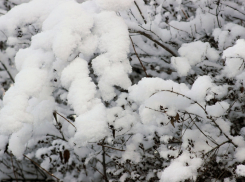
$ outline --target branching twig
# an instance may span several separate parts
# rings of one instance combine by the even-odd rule
[[[54,135],[48,134],[46,134],[46,136],[55,137],[58,139],[59,139],[63,140],[67,142],[67,141],[64,137],[62,138]],[[63,135],[62,134],[62,136],[63,136]]]
[[[27,157],[27,156],[23,154],[23,156],[30,160],[31,162],[44,171],[51,176],[55,178],[59,181],[60,179],[55,176],[43,168],[37,163],[31,159]]]
[[[13,169],[13,171],[16,181],[18,182],[18,181],[15,171],[13,163],[12,154],[10,152],[11,161]]]
[[[210,119],[216,126],[220,131],[228,140],[232,145],[233,143],[233,146],[237,148],[238,147],[232,140],[228,135],[227,136],[220,127],[212,117],[213,116],[209,116],[206,109],[199,103],[196,101],[195,101],[189,97],[183,94],[176,92],[172,90],[159,90],[162,91],[173,93],[177,95],[181,95],[183,97],[188,99],[192,101],[199,106],[200,106],[200,107],[205,113],[207,117],[207,119]],[[151,96],[155,95],[157,93],[159,92],[156,92],[155,94],[154,92]]]
[[[176,57],[180,56],[179,55],[177,52],[177,51],[170,50],[172,49],[163,44],[153,38],[152,37],[152,36],[146,33],[141,31],[131,30],[130,29],[130,33],[139,33],[139,34],[144,36],[154,42],[158,45],[164,49],[172,55]]]

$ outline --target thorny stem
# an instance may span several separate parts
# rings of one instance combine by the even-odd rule
[[[23,154],[23,156],[30,160],[31,162],[44,171],[51,176],[55,178],[59,181],[61,180],[55,176],[43,168],[37,163],[31,159],[27,157],[27,156]]]
[[[133,47],[135,53],[143,69],[145,73],[146,77],[149,77],[146,71],[146,69],[143,64],[138,55],[135,48],[134,43],[131,37],[132,36],[129,36]]]

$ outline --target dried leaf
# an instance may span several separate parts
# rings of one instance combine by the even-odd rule
[[[114,139],[115,137],[115,129],[112,129],[113,137]]]
[[[56,122],[58,122],[57,117],[57,115],[55,111],[53,113],[54,119],[55,117]]]
[[[180,117],[179,119],[179,114],[177,113],[175,117],[175,120],[178,121],[179,121]]]
[[[61,162],[63,162],[63,159],[62,152],[59,152],[59,157],[60,155]]]
[[[68,162],[70,157],[70,153],[69,150],[65,150],[64,153],[64,162],[67,163]]]
[[[244,87],[240,87],[240,92],[243,93],[244,91]]]
[[[175,127],[174,122],[175,121],[173,117],[171,117],[171,121],[170,119],[172,125],[174,126],[172,127]]]

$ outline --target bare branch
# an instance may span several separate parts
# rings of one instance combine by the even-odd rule
[[[14,79],[9,71],[4,63],[0,60],[1,63],[4,68],[9,76],[13,83],[15,83]]]
[[[31,159],[27,157],[27,156],[23,154],[23,156],[30,160],[31,162],[44,171],[51,176],[55,178],[59,181],[61,180],[55,176],[43,168],[37,163]]]
[[[18,181],[15,171],[13,163],[12,154],[10,152],[11,161],[13,169],[13,171],[16,181],[18,182]]]
[[[144,21],[145,24],[147,24],[147,22],[145,18],[142,13],[142,12],[139,7],[137,3],[134,1],[134,3],[136,6],[141,16]]]
[[[146,37],[157,44],[158,45],[164,49],[172,55],[176,57],[180,56],[179,55],[177,52],[177,51],[171,49],[173,48],[170,48],[162,43],[161,43],[153,38],[152,37],[152,36],[146,33],[141,31],[131,30],[129,28],[129,32],[132,33],[139,33],[139,34],[144,36]]]
[[[53,111],[56,113],[68,122],[77,130],[77,128],[67,119],[56,111]]]
[[[143,69],[145,73],[146,77],[149,77],[146,71],[146,69],[143,64],[138,55],[135,48],[134,43],[131,37],[132,36],[129,36],[133,47],[135,53]]]
[[[126,151],[124,150],[123,150],[115,148],[108,146],[103,145],[98,143],[97,145],[98,145],[108,148],[115,150],[122,151]]]

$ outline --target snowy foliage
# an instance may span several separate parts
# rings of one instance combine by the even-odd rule
[[[4,0],[0,5],[0,109],[0,179],[52,179],[60,181],[118,181],[122,182],[143,181],[177,182],[184,181],[237,181],[245,179],[245,100],[244,96],[245,78],[244,64],[245,56],[245,2],[241,0],[87,0]]]

